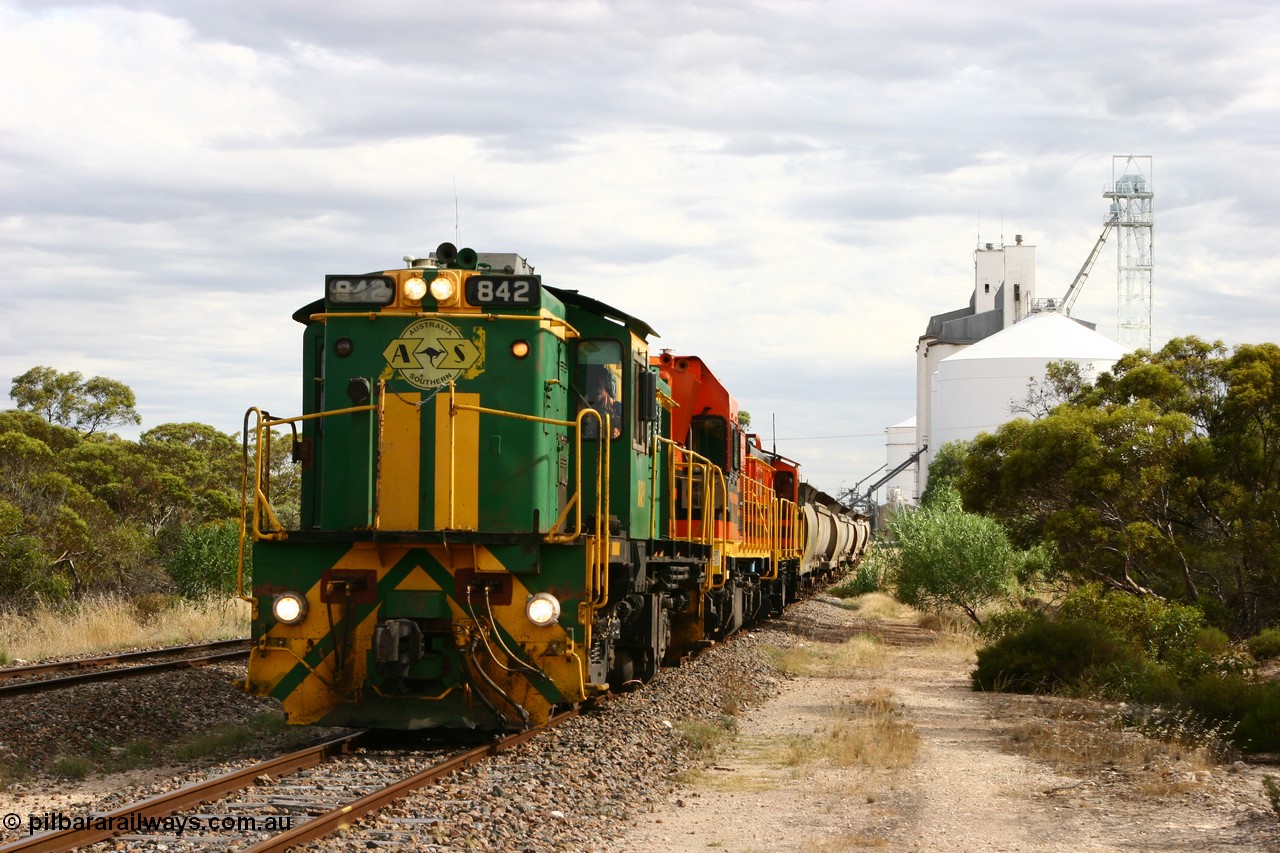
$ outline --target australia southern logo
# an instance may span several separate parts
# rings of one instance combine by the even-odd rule
[[[452,325],[440,319],[428,318],[416,321],[405,329],[401,336],[392,341],[384,351],[384,357],[390,369],[414,386],[425,389],[436,388],[460,377],[470,380],[484,371],[484,352],[485,330],[477,327],[474,337],[466,338]]]

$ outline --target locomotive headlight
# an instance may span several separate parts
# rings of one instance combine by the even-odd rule
[[[455,284],[451,278],[443,277],[438,277],[432,280],[430,284],[430,294],[440,303],[447,303],[451,301],[455,295],[456,289]]]
[[[427,284],[422,278],[414,277],[405,281],[403,285],[403,291],[406,298],[413,301],[421,300],[427,290]]]
[[[275,597],[272,606],[273,615],[279,622],[290,625],[297,624],[305,618],[307,611],[307,601],[301,594],[294,592],[286,592]]]
[[[558,620],[561,610],[559,601],[551,594],[543,592],[530,596],[526,604],[526,615],[535,626],[543,627],[553,624]]]

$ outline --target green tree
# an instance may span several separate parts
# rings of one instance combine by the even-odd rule
[[[0,499],[0,593],[11,601],[24,601],[36,596],[56,600],[70,594],[70,584],[44,571],[47,561],[39,539],[33,533],[19,508]]]
[[[0,435],[7,433],[16,433],[38,440],[56,454],[78,445],[84,439],[79,433],[72,429],[56,425],[33,412],[17,410],[0,411]]]
[[[12,383],[10,394],[20,409],[37,413],[53,424],[70,427],[89,435],[110,427],[141,424],[141,419],[136,410],[136,401],[133,391],[121,382],[103,377],[93,377],[87,380],[77,371],[62,373],[46,366],[37,366],[16,377]]]
[[[928,506],[938,493],[954,488],[957,481],[963,473],[965,460],[972,445],[970,440],[958,440],[944,444],[933,457],[928,470],[927,486],[921,496],[921,503]]]
[[[179,480],[189,501],[181,515],[181,523],[186,524],[211,522],[239,518],[242,469],[241,445],[235,436],[219,432],[209,425],[196,423],[165,424],[143,433],[139,441],[141,453],[162,472]]]
[[[967,507],[1005,520],[1015,540],[1024,544],[1043,538],[1053,543],[1061,569],[1082,580],[1099,580],[1111,587],[1197,603],[1216,621],[1248,632],[1280,617],[1280,349],[1273,344],[1245,345],[1229,353],[1221,344],[1186,338],[1173,340],[1157,353],[1141,351],[1124,357],[1111,370],[1036,421],[1016,420],[975,441],[958,484]]]
[[[1027,395],[1023,401],[1011,404],[1010,413],[1027,415],[1034,419],[1046,416],[1058,405],[1078,397],[1087,386],[1080,363],[1073,361],[1063,360],[1050,362],[1046,367],[1046,373],[1043,379],[1030,378],[1027,387]]]
[[[165,568],[175,583],[179,594],[188,598],[198,598],[210,595],[230,595],[235,593],[239,551],[240,524],[234,520],[210,524],[185,526],[175,530],[166,549]]]
[[[980,626],[979,611],[988,604],[1011,595],[1017,589],[1017,576],[1028,558],[1012,546],[1002,528],[994,520],[963,510],[958,494],[952,490],[940,490],[929,505],[916,509],[904,508],[894,514],[888,526],[898,545],[891,558],[896,595],[901,601],[923,610],[937,610],[947,607],[959,608]]]

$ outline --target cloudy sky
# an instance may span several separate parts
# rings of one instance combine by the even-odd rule
[[[1039,296],[1062,294],[1092,247],[1106,215],[1114,155],[1151,155],[1155,195],[1155,343],[1186,333],[1233,343],[1280,339],[1280,9],[1270,0],[992,2],[797,0],[478,0],[468,4],[427,0],[232,0],[0,1],[0,383],[38,364],[121,380],[136,392],[144,428],[195,420],[235,433],[250,404],[288,415],[300,410],[300,329],[288,315],[320,294],[324,274],[390,268],[443,242],[525,255],[549,284],[578,289],[649,321],[673,351],[703,355],[756,420],[828,492],[853,485],[884,463],[884,429],[914,413],[914,347],[928,317],[968,302],[976,244],[1024,239],[1037,246]],[[1108,246],[1074,312],[1115,335],[1115,251]]]

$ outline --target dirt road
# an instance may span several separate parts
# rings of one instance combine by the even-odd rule
[[[1032,851],[1048,853],[1091,851],[1230,851],[1236,853],[1280,852],[1280,821],[1265,797],[1261,777],[1280,768],[1240,763],[1212,764],[1201,750],[1172,747],[1114,726],[1115,710],[1080,702],[974,693],[968,683],[973,649],[905,623],[871,621],[821,598],[801,604],[771,633],[786,667],[820,674],[795,676],[770,702],[739,714],[736,735],[722,744],[709,769],[686,778],[664,808],[640,817],[622,850],[644,853],[722,850],[749,853],[878,849],[925,851]],[[883,639],[855,653],[850,638],[867,632]]]

